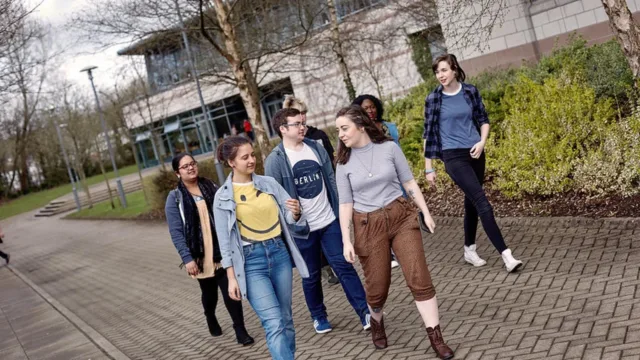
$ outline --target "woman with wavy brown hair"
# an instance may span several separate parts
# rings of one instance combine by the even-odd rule
[[[500,253],[506,269],[510,273],[519,270],[523,265],[522,261],[515,259],[505,242],[494,216],[493,209],[486,196],[483,187],[486,161],[484,151],[490,128],[489,119],[479,92],[475,86],[465,83],[466,75],[453,54],[446,54],[438,57],[433,61],[432,70],[441,84],[427,96],[425,103],[425,125],[423,134],[425,150],[425,175],[428,182],[435,186],[436,172],[433,166],[433,159],[443,160],[447,174],[465,194],[464,206],[465,210],[464,221],[464,260],[471,265],[478,267],[486,265],[486,261],[477,254],[475,241],[479,217],[488,237],[496,249]]]
[[[413,176],[407,161],[400,148],[378,128],[360,106],[352,106],[341,109],[337,114],[336,125],[339,137],[336,177],[339,199],[339,215],[343,238],[343,252],[347,261],[353,263],[357,255],[364,271],[366,296],[371,315],[371,329],[374,346],[379,349],[388,347],[383,318],[383,308],[387,299],[391,280],[391,248],[401,263],[406,282],[413,295],[420,314],[424,322],[433,349],[441,359],[452,359],[455,353],[445,344],[440,328],[438,308],[435,291],[426,262],[420,229],[420,223],[431,232],[435,231],[435,224],[430,214],[423,196]],[[402,187],[420,210],[420,217],[403,196]],[[350,243],[351,225],[355,235],[354,244]]]

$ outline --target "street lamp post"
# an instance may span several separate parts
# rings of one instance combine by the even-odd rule
[[[101,123],[111,160],[116,179],[117,187],[122,207],[126,209],[127,205],[126,198],[116,164],[115,157],[106,125],[96,89],[94,83],[92,74],[92,70],[97,68],[97,66],[90,66],[81,70],[81,72],[87,72],[91,84],[95,99],[97,108],[99,115]]]
[[[55,109],[53,106],[50,110],[52,120],[57,133],[58,138],[63,156],[66,166],[69,178],[71,182],[73,195],[76,206],[77,211],[81,211],[81,204],[77,192],[76,186],[76,182],[74,181],[74,177],[72,173],[66,150],[63,143],[63,138],[58,124],[54,115]]]
[[[174,0],[178,17],[180,22],[181,32],[187,57],[187,59],[193,79],[194,78],[199,99],[203,114],[208,124],[207,128],[211,139],[212,149],[214,156],[214,162],[220,186],[225,182],[224,168],[222,163],[218,161],[217,157],[215,156],[216,146],[218,136],[217,131],[208,111],[207,110],[203,97],[199,80],[195,66],[194,59],[192,55],[188,38],[185,29],[185,24],[182,17],[178,0]]]

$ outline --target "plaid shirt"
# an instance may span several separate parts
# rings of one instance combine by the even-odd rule
[[[425,123],[423,137],[426,141],[424,156],[431,159],[442,159],[442,149],[439,125],[443,86],[441,85],[426,97],[424,113]],[[462,83],[462,91],[466,101],[472,109],[472,116],[474,123],[479,133],[481,125],[490,123],[480,94],[476,87],[470,84]]]

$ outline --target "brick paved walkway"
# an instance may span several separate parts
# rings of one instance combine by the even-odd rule
[[[640,359],[640,302],[638,293],[640,258],[640,227],[626,222],[520,220],[502,221],[504,233],[515,254],[527,263],[522,273],[508,275],[501,267],[501,261],[483,234],[479,240],[479,251],[489,264],[479,269],[462,263],[462,221],[438,219],[437,234],[423,240],[438,295],[444,334],[460,359]],[[215,340],[208,335],[199,300],[199,287],[178,268],[179,259],[170,241],[164,224],[101,221],[75,221],[52,219],[37,219],[24,216],[4,224],[13,265],[133,359],[269,359],[258,319],[245,303],[245,313],[249,332],[258,340],[255,346],[243,348],[236,344],[228,316],[222,305],[218,312],[225,335]],[[304,301],[299,278],[294,279],[294,319],[297,326],[298,359],[434,359],[416,309],[399,270],[393,271],[393,281],[385,321],[391,346],[384,351],[375,351],[367,333],[363,332],[339,286],[325,286],[326,302],[334,331],[325,335],[315,335]]]
[[[103,360],[109,359],[91,340],[27,284],[12,272],[3,264],[0,269],[0,359],[15,360],[33,360],[37,359],[58,360],[80,359]]]

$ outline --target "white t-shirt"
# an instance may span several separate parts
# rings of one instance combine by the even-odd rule
[[[330,224],[335,220],[335,216],[330,204],[322,173],[322,167],[317,157],[311,148],[307,145],[303,143],[303,148],[299,151],[284,148],[291,165],[297,192],[302,209],[303,216],[307,219],[311,231],[315,231],[324,228]]]

